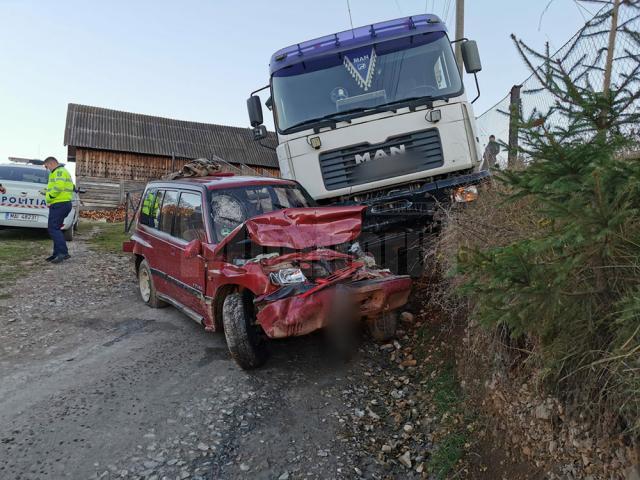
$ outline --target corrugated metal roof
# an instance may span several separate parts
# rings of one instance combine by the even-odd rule
[[[236,127],[178,120],[70,103],[68,107],[64,141],[64,145],[96,149],[175,157],[188,159],[217,156],[231,163],[240,163],[252,166],[278,167],[278,163],[276,153],[253,140],[252,132],[248,129]],[[268,137],[261,142],[274,148],[278,144],[275,133],[269,132]]]

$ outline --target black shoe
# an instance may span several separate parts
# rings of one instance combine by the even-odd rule
[[[58,255],[52,259],[51,262],[53,264],[57,264],[62,263],[65,259],[66,258],[62,255]]]
[[[71,258],[72,257],[68,254],[65,254],[63,258],[65,259],[63,260],[67,260]]]
[[[48,257],[45,260],[45,261],[50,262],[56,258],[56,255],[52,255]]]

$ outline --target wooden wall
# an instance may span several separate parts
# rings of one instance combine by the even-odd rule
[[[128,180],[122,180],[82,176],[76,174],[77,187],[86,190],[86,193],[80,194],[81,202],[81,210],[95,210],[114,209],[125,202],[127,192],[141,191],[146,185],[146,181],[139,182]]]
[[[181,168],[188,161],[184,159],[175,159],[173,166],[171,157],[154,156],[131,153],[96,150],[76,148],[76,176],[89,177],[116,180],[123,180],[146,181],[157,179],[170,172]]]
[[[81,195],[82,204],[81,208],[86,210],[115,208],[124,203],[127,192],[143,189],[148,181],[158,179],[171,172],[179,169],[190,160],[182,159],[173,160],[169,157],[145,155],[121,152],[116,152],[77,148],[75,153],[76,163],[76,179],[78,187],[88,191]],[[258,167],[250,167],[259,174],[275,177],[280,177],[279,169]],[[236,165],[237,170],[229,168],[223,165],[223,171],[229,170],[246,175],[254,174],[251,170],[241,165]]]
[[[146,155],[131,153],[76,148],[76,175],[79,176],[120,180],[147,181],[158,179],[164,175],[179,169],[190,160],[186,159],[174,159],[170,157]],[[279,169],[264,167],[249,167],[261,175],[280,177]],[[245,174],[251,174],[251,170],[244,168],[240,165],[236,165]]]

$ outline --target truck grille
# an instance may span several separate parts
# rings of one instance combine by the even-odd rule
[[[322,153],[319,157],[319,162],[326,190],[334,190],[439,167],[444,164],[441,143],[438,129],[435,128],[389,138],[386,142],[372,145],[368,143],[364,143],[346,148]]]

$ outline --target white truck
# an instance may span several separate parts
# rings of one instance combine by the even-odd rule
[[[303,42],[277,51],[271,58],[269,85],[253,92],[246,102],[256,141],[266,137],[259,91],[270,88],[270,96],[265,105],[272,110],[278,138],[277,154],[282,177],[297,180],[320,204],[363,204],[368,206],[364,229],[370,232],[402,232],[431,223],[440,203],[474,200],[478,194],[475,185],[490,174],[480,169],[481,159],[472,105],[467,99],[461,76],[444,23],[435,15],[425,14],[378,23]],[[461,49],[466,71],[474,75],[482,69],[476,43],[462,38]]]

